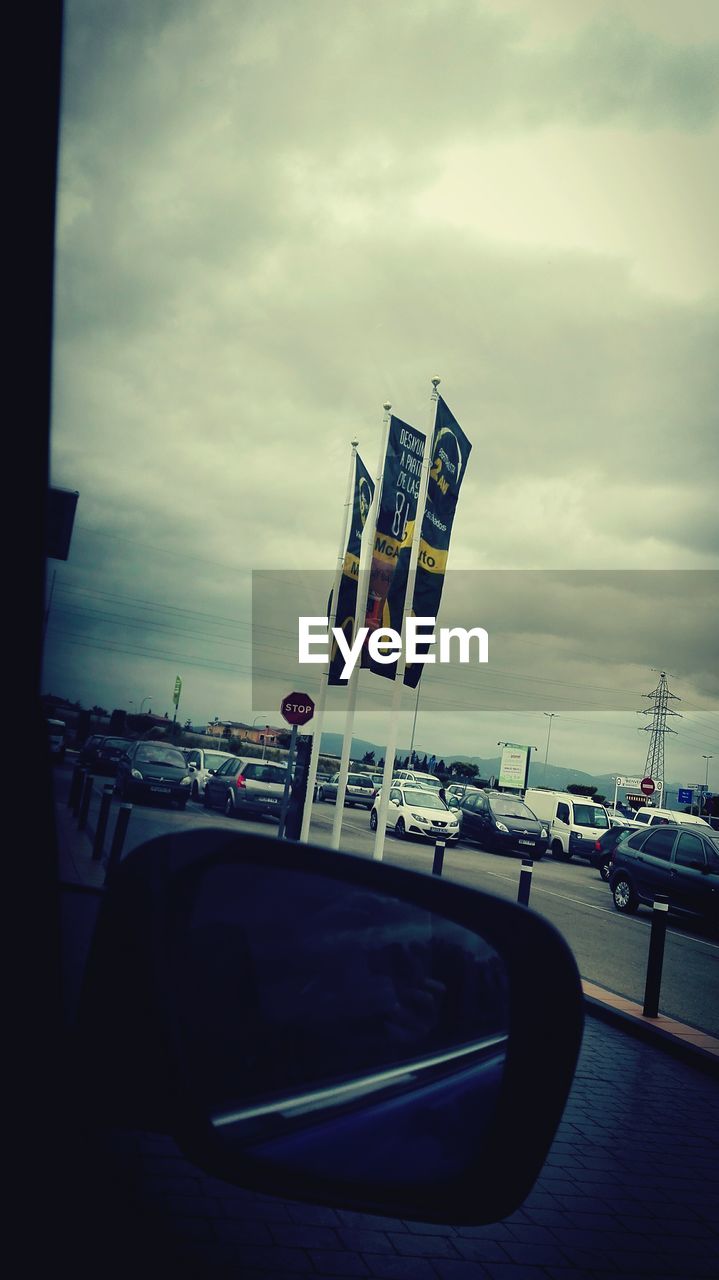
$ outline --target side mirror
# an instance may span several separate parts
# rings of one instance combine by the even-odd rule
[[[132,851],[112,875],[101,906],[80,1005],[77,1042],[85,1105],[91,1125],[169,1132],[190,1161],[215,1177],[262,1192],[413,1220],[484,1223],[507,1217],[525,1200],[543,1166],[569,1094],[581,1039],[584,1000],[576,964],[564,940],[545,919],[523,907],[461,885],[347,854],[284,842],[265,837],[202,829],[159,837]]]

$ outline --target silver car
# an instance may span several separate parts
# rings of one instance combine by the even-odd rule
[[[209,774],[206,780],[203,801],[205,808],[221,809],[228,817],[254,814],[273,817],[279,822],[287,773],[286,766],[258,759],[231,756],[214,774]]]
[[[376,789],[370,776],[366,774],[349,773],[347,779],[347,784],[344,803],[346,807],[358,806],[371,809],[374,801]],[[323,782],[318,791],[317,798],[319,802],[327,801],[336,802],[340,776],[337,772],[329,781]]]

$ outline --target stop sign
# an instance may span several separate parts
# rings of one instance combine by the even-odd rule
[[[653,794],[655,790],[655,784],[652,778],[646,777],[642,779],[640,786],[643,794],[649,796]]]
[[[306,693],[293,692],[283,699],[280,710],[283,717],[288,724],[300,726],[306,724],[314,716],[315,705],[312,699]]]

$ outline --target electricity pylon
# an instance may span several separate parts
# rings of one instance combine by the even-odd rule
[[[668,707],[669,700],[682,700],[669,691],[665,672],[661,671],[659,685],[650,693],[641,695],[652,700],[654,706],[645,709],[637,714],[653,715],[652,723],[641,727],[641,731],[651,732],[651,737],[646,762],[644,776],[652,778],[657,783],[662,782],[662,796],[664,795],[664,735],[677,732],[666,725],[667,716],[682,715]]]

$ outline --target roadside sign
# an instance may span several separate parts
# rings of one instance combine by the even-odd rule
[[[173,701],[176,708],[178,707],[182,686],[182,681],[179,675],[177,675],[175,683],[173,697]]]
[[[315,705],[312,699],[306,693],[294,692],[284,697],[280,708],[281,714],[286,722],[294,726],[302,726],[311,720],[315,711]]]
[[[646,777],[642,779],[640,786],[642,793],[647,796],[651,796],[655,790],[655,784],[653,779],[649,777]]]
[[[691,804],[693,800],[693,790],[688,788],[678,788],[678,803],[687,804]]]

